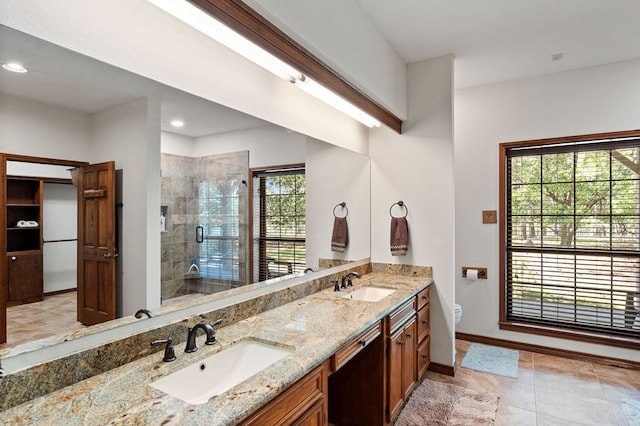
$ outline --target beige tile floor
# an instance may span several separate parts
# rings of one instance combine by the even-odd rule
[[[7,308],[7,343],[0,345],[0,348],[11,347],[24,343],[59,334],[63,332],[70,332],[85,326],[76,321],[77,292],[70,292],[45,297],[44,301],[15,306]]]
[[[579,361],[524,351],[520,351],[518,379],[505,377],[458,367],[456,377],[452,377],[430,372],[426,373],[429,379],[455,384],[470,389],[493,392],[500,395],[495,425],[504,426],[599,425],[640,426],[640,412],[632,424],[625,414],[623,405],[631,402],[636,407],[640,406],[640,371],[608,366],[591,362]],[[456,358],[459,366],[471,342],[456,340]]]

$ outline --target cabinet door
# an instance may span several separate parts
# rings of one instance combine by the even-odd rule
[[[296,426],[321,426],[325,424],[324,419],[324,408],[322,402],[318,402],[300,417],[293,425]]]
[[[413,386],[416,380],[416,323],[414,319],[408,325],[404,327],[403,332],[402,357],[402,398],[407,399],[413,389]]]
[[[8,302],[23,301],[38,301],[42,300],[43,291],[42,270],[42,253],[39,251],[31,253],[16,253],[7,255],[8,269]]]
[[[388,393],[389,421],[395,417],[401,406],[403,399],[402,377],[403,345],[404,330],[402,329],[390,337],[388,349],[389,353],[388,366]]]

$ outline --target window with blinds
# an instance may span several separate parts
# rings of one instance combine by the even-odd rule
[[[280,168],[276,170],[253,170],[253,177],[254,204],[253,211],[254,232],[253,233],[254,279],[260,281],[303,271],[306,266],[306,223],[305,180],[304,167],[297,166],[289,168]]]
[[[640,136],[584,141],[563,139],[555,143],[532,144],[520,143],[502,145],[504,181],[501,204],[504,208],[502,264],[505,270],[502,283],[503,303],[501,321],[557,327],[569,330],[594,332],[636,338],[640,335]]]

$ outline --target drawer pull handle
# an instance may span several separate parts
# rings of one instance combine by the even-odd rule
[[[360,346],[364,347],[365,345],[366,347],[366,342],[363,338],[363,340],[361,340],[358,342]]]
[[[397,342],[399,345],[403,345],[405,343],[402,341]]]
[[[428,359],[428,356],[426,355],[422,355],[423,360],[424,359]]]
[[[422,296],[421,298],[424,300],[428,299],[427,298],[427,296]]]
[[[423,320],[422,322],[425,326],[426,324],[427,326],[428,322],[427,320]]]
[[[408,333],[406,335],[407,338],[411,338],[412,334]]]

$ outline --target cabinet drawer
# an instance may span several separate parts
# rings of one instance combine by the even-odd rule
[[[392,313],[386,317],[387,323],[387,329],[389,334],[392,334],[410,318],[415,315],[415,299],[413,298],[408,301],[397,309]]]
[[[278,397],[242,423],[242,425],[253,425],[257,426],[268,425],[290,425],[302,418],[303,421],[308,410],[312,409],[318,404],[323,405],[326,382],[325,363],[323,365],[307,375]]]
[[[332,371],[334,372],[341,368],[345,364],[356,355],[365,347],[381,334],[381,325],[379,321],[378,323],[368,329],[341,349],[335,353],[332,359]]]
[[[417,307],[418,311],[420,309],[428,303],[429,303],[430,299],[430,287],[426,287],[426,288],[422,290],[418,293],[416,297],[417,301]]]
[[[430,363],[430,336],[427,336],[427,338],[419,344],[417,351],[417,368],[418,380],[420,380],[423,375],[428,367]]]
[[[418,320],[417,324],[418,336],[418,342],[420,342],[429,334],[430,330],[430,304],[427,304],[421,308],[418,313]]]

